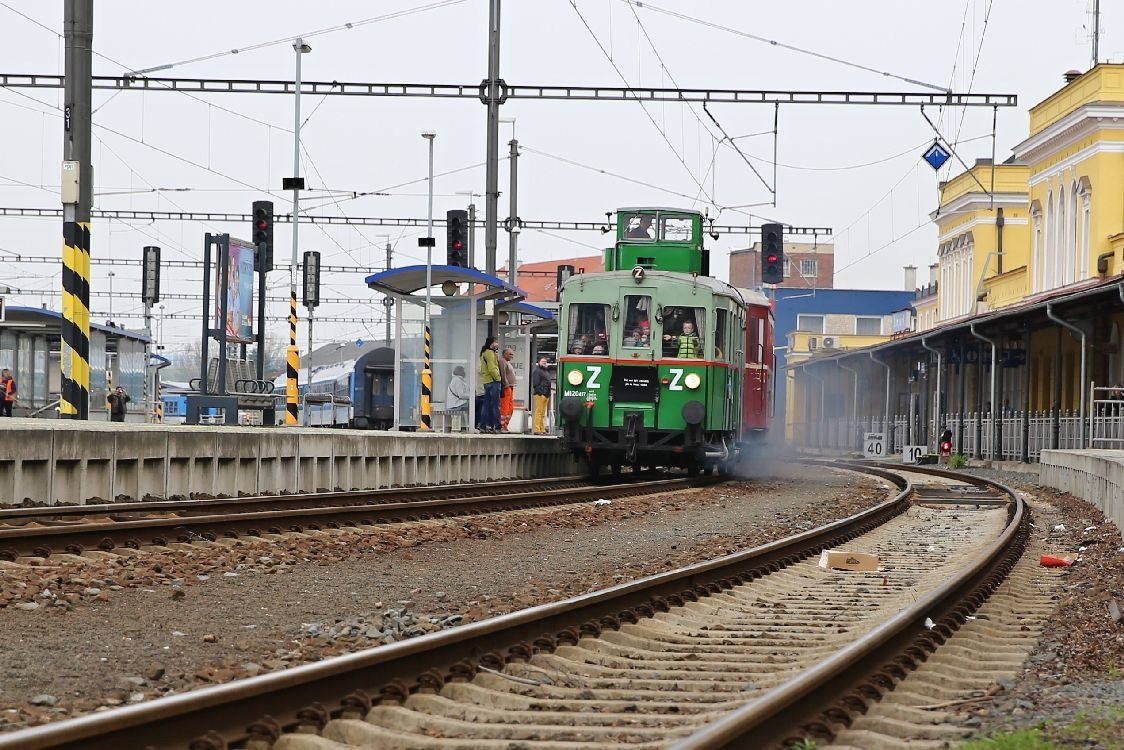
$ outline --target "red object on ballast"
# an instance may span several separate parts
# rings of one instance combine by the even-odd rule
[[[1058,557],[1050,555],[1041,555],[1040,562],[1041,566],[1046,567],[1067,567],[1073,564],[1071,561],[1062,557]]]

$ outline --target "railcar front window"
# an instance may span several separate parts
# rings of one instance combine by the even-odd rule
[[[653,241],[656,237],[656,233],[654,223],[655,217],[650,214],[632,214],[626,216],[624,220],[624,239]]]
[[[670,306],[663,309],[663,319],[662,352],[664,357],[685,358],[703,358],[704,347],[703,332],[705,331],[706,317],[704,308]]]
[[[608,355],[608,340],[606,324],[609,306],[598,303],[577,303],[570,306],[569,325],[570,339],[568,351],[573,355]]]
[[[650,346],[650,321],[649,314],[652,304],[650,295],[625,295],[625,324],[622,330],[622,346],[629,348],[638,348]]]
[[[665,241],[688,242],[693,241],[693,219],[690,217],[663,217],[661,220],[661,227],[660,238]]]

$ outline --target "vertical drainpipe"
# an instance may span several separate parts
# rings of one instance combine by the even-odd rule
[[[1047,302],[1047,317],[1063,327],[1080,336],[1081,348],[1080,374],[1078,383],[1079,391],[1079,425],[1078,448],[1085,449],[1086,398],[1086,368],[1087,364],[1086,347],[1086,334],[1082,329],[1062,319],[1054,314],[1052,307],[1053,302]]]
[[[932,412],[933,425],[932,430],[928,437],[933,436],[937,436],[939,428],[938,422],[942,420],[941,399],[942,372],[943,352],[928,345],[927,337],[921,337],[921,344],[923,348],[931,352],[936,353],[937,357],[936,396],[936,404]]]
[[[1060,446],[1060,409],[1062,386],[1062,327],[1055,327],[1055,339],[1054,370],[1053,377],[1054,389],[1051,407],[1051,438],[1050,447],[1057,450]]]
[[[873,352],[868,352],[872,361],[882,366],[886,369],[885,397],[884,401],[883,420],[883,430],[888,432],[890,429],[889,421],[890,405],[891,381],[891,368],[889,364],[877,358]],[[892,445],[888,445],[886,449],[888,454],[892,448]]]
[[[836,360],[836,364],[842,369],[846,370],[852,373],[853,377],[853,386],[852,409],[851,417],[852,429],[856,432],[855,437],[857,449],[860,453],[862,450],[862,431],[858,430],[857,419],[858,406],[859,384],[859,376],[858,369],[849,367],[843,364],[841,360]]]
[[[1029,325],[1024,328],[1023,343],[1026,360],[1024,365],[1025,371],[1023,418],[1022,428],[1020,460],[1024,463],[1029,463],[1029,443],[1031,396],[1031,374],[1032,370],[1030,358],[1031,344],[1031,333]]]
[[[966,384],[967,380],[966,375],[966,344],[962,337],[958,341],[960,358],[958,377],[959,390],[958,407],[959,411],[958,420],[959,418],[956,443],[957,451],[963,454],[964,436],[964,425],[966,410]]]
[[[990,408],[989,417],[991,421],[991,448],[989,458],[994,461],[997,456],[998,451],[996,430],[997,422],[996,414],[998,410],[996,403],[996,380],[998,367],[997,346],[995,340],[988,338],[977,332],[975,323],[970,323],[970,331],[974,337],[989,344],[991,348]]]

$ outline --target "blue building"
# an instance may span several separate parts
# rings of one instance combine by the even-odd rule
[[[915,296],[915,290],[868,290],[777,288],[769,294],[775,294],[775,327],[777,382],[775,425],[787,424],[789,398],[786,368],[790,362],[808,358],[819,351],[864,346],[889,338],[891,332],[889,319],[892,313],[910,308]]]

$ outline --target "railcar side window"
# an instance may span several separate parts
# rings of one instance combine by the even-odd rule
[[[577,303],[570,306],[569,330],[571,337],[568,350],[571,355],[608,355],[608,340],[606,324],[609,309],[608,305],[597,303]]]
[[[655,217],[650,214],[633,214],[626,217],[624,223],[624,239],[643,240],[647,240],[652,241],[656,239],[656,232],[654,224]]]
[[[680,307],[670,306],[663,309],[663,319],[662,352],[664,357],[693,358],[703,358],[704,342],[702,336],[706,323],[705,308]]]
[[[714,338],[715,346],[715,359],[721,361],[725,361],[728,347],[727,328],[727,319],[728,311],[724,309],[719,309],[714,312],[716,317]]]
[[[622,330],[622,346],[630,348],[650,347],[650,325],[649,312],[652,307],[651,297],[646,295],[625,295],[625,324]]]
[[[670,217],[661,217],[660,222],[661,226],[660,239],[668,241],[679,241],[688,242],[693,240],[693,221],[692,217],[672,216]]]

